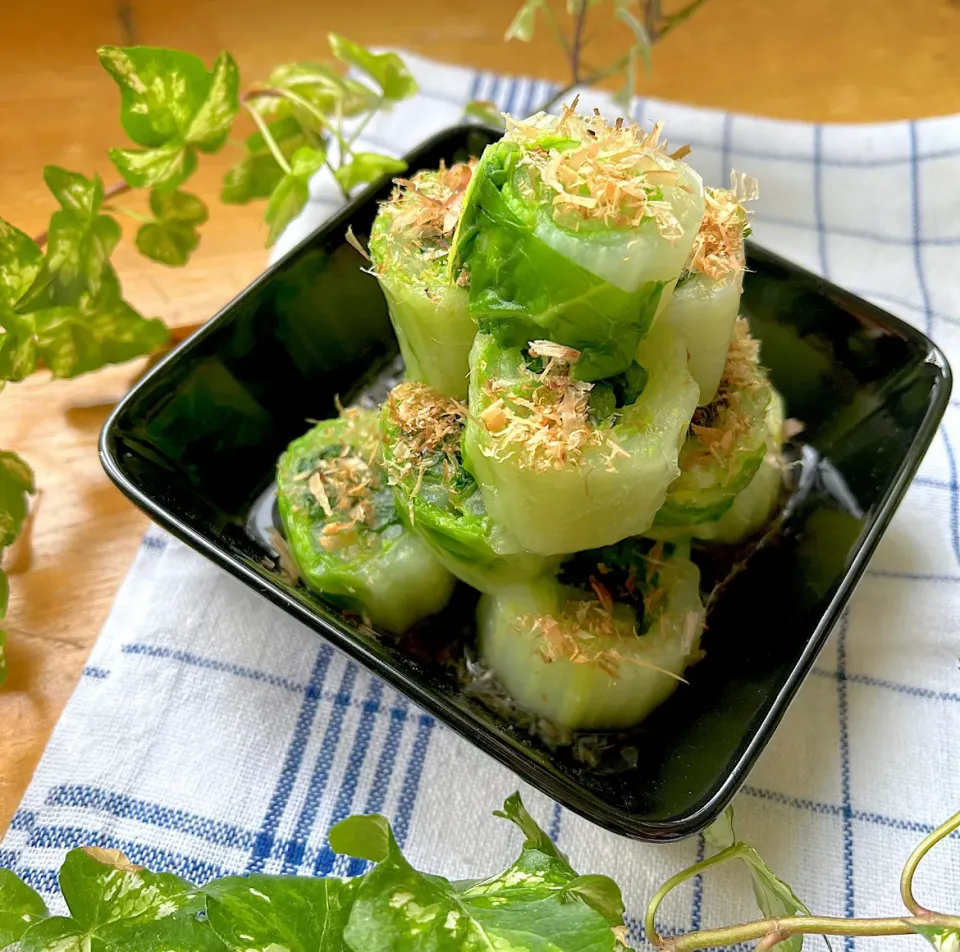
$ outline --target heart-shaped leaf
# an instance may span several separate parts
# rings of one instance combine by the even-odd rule
[[[345,193],[349,193],[358,186],[375,182],[383,178],[398,174],[406,170],[407,164],[402,160],[381,154],[365,152],[353,153],[352,161],[336,170],[335,175],[338,182]]]
[[[392,52],[377,54],[337,34],[331,33],[329,39],[331,50],[335,56],[343,62],[360,70],[374,81],[380,89],[384,99],[391,101],[398,101],[415,95],[418,89],[416,81],[400,57]]]
[[[44,902],[40,895],[24,883],[11,870],[0,868],[0,950],[19,941],[29,926],[46,917],[48,913]],[[6,605],[5,576],[0,571],[0,618],[4,616]],[[2,642],[0,642],[0,659],[3,654]],[[0,661],[0,678],[2,678],[2,661]]]
[[[189,178],[196,169],[197,163],[196,154],[190,146],[175,142],[157,148],[144,150],[134,149],[111,148],[108,152],[109,157],[126,182],[134,188],[159,187],[176,188]]]
[[[13,307],[29,289],[33,284],[41,270],[43,253],[37,244],[26,234],[4,220],[0,217],[0,306],[4,305]]]
[[[150,207],[156,217],[155,221],[145,224],[139,229],[136,240],[137,248],[147,257],[171,266],[184,265],[200,242],[198,227],[208,219],[208,208],[197,196],[181,191],[168,192],[155,190],[151,193]]]
[[[211,76],[211,83],[205,99],[191,121],[185,136],[186,141],[203,153],[216,152],[226,141],[239,108],[239,69],[230,53],[222,52],[215,61]]]

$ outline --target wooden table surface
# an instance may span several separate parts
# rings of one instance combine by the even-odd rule
[[[486,0],[481,4],[418,0],[418,4],[363,0],[338,5],[325,0],[282,0],[269,4],[240,0],[52,0],[9,4],[0,40],[0,215],[32,234],[42,230],[54,202],[42,183],[41,167],[50,162],[115,180],[104,151],[125,142],[118,123],[116,88],[98,65],[94,50],[101,44],[137,43],[187,48],[210,60],[223,48],[235,54],[247,82],[264,77],[277,62],[325,56],[327,31],[336,31],[364,43],[402,46],[438,59],[497,70],[566,80],[563,59],[544,35],[528,46],[501,42],[517,0]],[[35,525],[32,568],[13,577],[8,629],[9,680],[0,693],[0,835],[4,831],[78,677],[147,522],[109,483],[96,460],[96,436],[112,402],[123,393],[139,368],[133,364],[69,382],[50,382],[43,373],[0,394],[0,447],[19,451],[33,466],[44,495]],[[644,91],[658,97],[779,117],[826,121],[876,121],[960,112],[960,75],[954,63],[960,40],[960,5],[954,0],[861,0],[843,5],[828,0],[713,0],[658,47]],[[261,206],[230,207],[215,205],[219,181],[232,155],[206,157],[191,184],[214,208],[199,251],[185,270],[169,270],[139,258],[126,238],[115,257],[129,300],[174,326],[206,319],[256,275],[265,261]],[[587,53],[598,63],[624,45],[615,28],[602,27]],[[611,13],[601,4],[594,16],[606,21]]]

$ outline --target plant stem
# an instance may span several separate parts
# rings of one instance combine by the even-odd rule
[[[960,827],[960,812],[958,812],[920,842],[908,858],[902,872],[900,884],[901,896],[906,907],[915,915],[920,916],[929,914],[929,910],[919,904],[916,900],[913,893],[913,878],[920,863],[932,847],[955,831]]]
[[[656,932],[655,919],[656,912],[666,895],[685,881],[714,866],[722,863],[739,855],[739,844],[735,843],[716,854],[679,872],[665,882],[649,902],[644,918],[644,929],[648,940],[658,946],[662,946],[665,940]]]
[[[116,214],[122,215],[141,222],[148,223],[155,221],[153,217],[130,209],[108,205],[104,205],[103,210]]]
[[[929,926],[952,930],[960,929],[960,917],[931,915],[903,918],[850,919],[831,917],[799,916],[762,920],[709,930],[702,930],[670,938],[657,937],[657,945],[664,952],[694,952],[701,949],[727,946],[775,935],[778,941],[800,934],[872,937],[913,934],[915,926]]]
[[[384,102],[384,97],[380,96],[372,106],[365,116],[358,124],[350,138],[347,142],[345,148],[352,153],[352,148],[355,143],[363,131],[367,126],[373,117],[380,109]]]
[[[646,0],[644,15],[645,27],[651,45],[657,42],[662,34],[659,29],[659,25],[662,17],[660,0]]]
[[[121,179],[104,190],[104,201],[126,193],[132,191],[132,186]],[[33,237],[33,241],[42,248],[47,243],[49,231],[45,230]]]
[[[623,70],[629,62],[629,53],[616,61],[611,66],[598,70],[584,78],[580,83],[570,83],[561,89],[533,112],[546,111],[570,93],[578,85],[585,85],[589,86],[608,78]]]
[[[287,160],[262,117],[250,104],[245,97],[243,104],[252,117],[274,158],[283,171],[287,174],[291,174],[291,169]]]
[[[705,0],[694,0],[688,6],[682,9],[675,14],[664,17],[665,22],[662,28],[659,29],[657,39],[661,39],[669,33],[673,29],[681,24],[707,1]]]
[[[573,35],[573,40],[570,51],[571,81],[574,86],[581,82],[580,71],[580,59],[582,48],[583,35],[588,6],[588,0],[580,0],[581,5],[576,18]]]

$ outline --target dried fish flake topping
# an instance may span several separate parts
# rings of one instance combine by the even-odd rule
[[[416,472],[416,480],[409,494],[410,518],[413,522],[413,499],[418,494],[426,471],[440,459],[445,474],[452,475],[459,466],[459,454],[462,431],[466,420],[466,408],[457,400],[443,396],[426,384],[409,381],[396,386],[388,396],[386,404],[387,417],[397,433],[389,442],[390,450],[385,459],[385,467],[390,485],[399,485]]]
[[[537,472],[578,464],[589,447],[606,447],[610,453],[604,457],[609,468],[616,458],[630,456],[606,432],[592,425],[588,420],[589,395],[594,385],[574,379],[571,372],[580,356],[580,351],[550,341],[538,340],[528,343],[530,357],[546,359],[545,367],[539,373],[523,368],[520,381],[491,378],[483,383],[490,404],[479,415],[479,421],[487,433],[489,445],[483,448],[485,455],[502,460],[515,459],[522,465]]]
[[[475,158],[466,163],[457,163],[448,168],[442,161],[438,170],[424,170],[407,179],[400,178],[394,179],[395,187],[389,199],[380,206],[389,219],[389,234],[395,241],[397,251],[414,249],[429,259],[442,258],[448,253],[451,240],[460,216],[463,200],[477,163]],[[380,265],[386,271],[393,263],[385,262]]]
[[[708,455],[719,461],[729,456],[731,462],[740,437],[750,432],[757,422],[744,405],[743,397],[766,386],[759,367],[760,342],[750,336],[748,323],[742,318],[737,318],[717,395],[709,405],[696,409],[689,428],[700,444],[701,452],[687,458],[688,464]]]
[[[684,269],[689,272],[704,274],[715,280],[719,280],[729,274],[742,271],[745,265],[744,238],[751,216],[744,203],[759,198],[757,179],[732,170],[730,189],[716,189],[708,188],[704,189],[705,213]]]
[[[657,123],[651,132],[645,133],[638,124],[618,119],[611,125],[596,110],[590,117],[576,113],[577,99],[558,117],[541,112],[523,121],[507,115],[505,140],[519,145],[523,151],[521,164],[527,167],[533,180],[555,193],[552,200],[555,221],[575,228],[586,220],[600,221],[607,227],[638,227],[645,219],[653,219],[663,237],[672,242],[679,240],[683,232],[669,202],[661,198],[664,186],[682,187],[678,162],[683,150],[672,156],[666,151],[667,143],[660,141],[663,123]]]

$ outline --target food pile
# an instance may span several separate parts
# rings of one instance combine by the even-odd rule
[[[477,643],[480,660],[519,708],[567,730],[602,730],[635,725],[672,694],[699,653],[704,611],[691,547],[738,543],[764,529],[776,512],[781,491],[783,404],[761,365],[759,349],[739,311],[753,180],[734,174],[730,189],[706,189],[681,150],[669,153],[658,124],[652,131],[567,108],[561,117],[541,113],[522,121],[506,117],[506,133],[477,159],[397,180],[392,196],[381,205],[369,242],[371,269],[382,285],[407,372],[378,410],[348,408],[295,441],[278,463],[278,501],[291,553],[307,586],[383,630],[398,633],[445,606],[458,580],[478,590]]]

